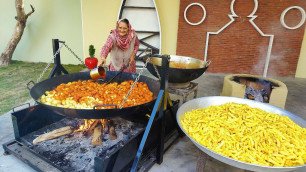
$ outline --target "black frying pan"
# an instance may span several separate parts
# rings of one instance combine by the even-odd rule
[[[115,108],[111,109],[77,109],[58,107],[44,104],[39,101],[40,97],[46,92],[54,89],[62,83],[66,83],[81,80],[87,80],[91,79],[89,71],[85,72],[82,72],[64,75],[59,76],[48,79],[45,80],[36,84],[30,89],[30,93],[32,97],[39,105],[43,106],[56,113],[65,116],[74,118],[89,119],[99,119],[108,118],[126,115],[130,115],[144,108],[153,107],[155,101],[157,97],[160,87],[160,82],[149,77],[144,76],[140,76],[138,83],[139,82],[143,82],[147,84],[149,88],[153,93],[153,100],[147,103],[135,106],[127,107],[120,109]],[[135,80],[138,74],[123,72],[111,81],[120,83],[124,81],[131,80]],[[115,71],[106,71],[106,79],[101,83],[106,82],[115,76],[119,72]]]

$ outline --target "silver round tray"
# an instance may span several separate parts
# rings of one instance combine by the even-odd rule
[[[177,112],[176,118],[179,125],[182,130],[197,147],[208,155],[222,162],[235,167],[247,170],[255,171],[278,172],[297,170],[306,170],[306,164],[299,166],[285,167],[281,167],[263,166],[244,162],[227,157],[213,151],[200,144],[188,135],[184,130],[181,125],[179,121],[180,116],[184,115],[186,111],[187,112],[196,109],[200,108],[204,108],[213,105],[219,105],[224,104],[230,102],[245,104],[249,105],[251,107],[255,108],[259,108],[268,112],[276,113],[282,116],[287,116],[294,122],[300,126],[306,129],[306,121],[299,117],[287,111],[277,107],[268,104],[255,101],[251,100],[233,97],[217,96],[213,96],[209,97],[204,97],[191,100],[181,105]]]

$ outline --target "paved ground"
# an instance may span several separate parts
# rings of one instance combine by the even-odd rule
[[[154,165],[150,172],[159,172],[180,171],[184,172],[186,171],[191,172],[196,171],[196,165],[198,153],[198,150],[187,137],[183,137],[178,140],[166,153],[164,157],[164,162],[160,165]],[[301,117],[306,121],[306,79],[286,78],[273,78],[284,82],[288,88],[288,95],[285,109]],[[221,74],[205,74],[196,80],[199,84],[198,93],[198,97],[211,96],[219,96],[221,92],[223,84],[223,79],[225,75]],[[13,156],[11,155],[3,155],[3,150],[1,146],[0,151],[0,172],[16,171],[29,172],[35,171]],[[0,144],[10,141],[13,137],[13,129],[10,116],[10,112],[0,117]],[[209,172],[242,171],[241,169],[235,168],[220,162],[211,158],[209,158],[204,172]],[[177,99],[177,96],[171,95],[172,99]],[[306,169],[304,169],[300,171],[306,171]]]

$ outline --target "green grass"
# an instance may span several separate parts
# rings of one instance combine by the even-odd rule
[[[48,65],[45,63],[33,63],[17,61],[12,61],[10,65],[6,67],[0,67],[0,116],[12,109],[14,107],[22,104],[31,99],[30,93],[26,85],[29,81],[33,80],[36,84],[36,81],[44,69]],[[79,72],[85,68],[83,65],[63,65],[66,70],[70,73],[74,73]],[[40,81],[47,79],[53,67],[52,63]]]

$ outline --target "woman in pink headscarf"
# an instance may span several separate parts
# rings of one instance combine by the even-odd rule
[[[130,66],[123,71],[126,72],[136,73],[136,71],[135,56],[138,50],[139,46],[139,41],[134,29],[133,30],[128,20],[124,18],[119,20],[116,25],[116,29],[111,31],[106,43],[102,48],[101,55],[101,57],[98,62],[97,66],[104,66],[106,62],[106,58],[110,51],[111,61],[110,60],[109,70],[111,71],[118,71],[122,69],[126,66],[128,65]]]

